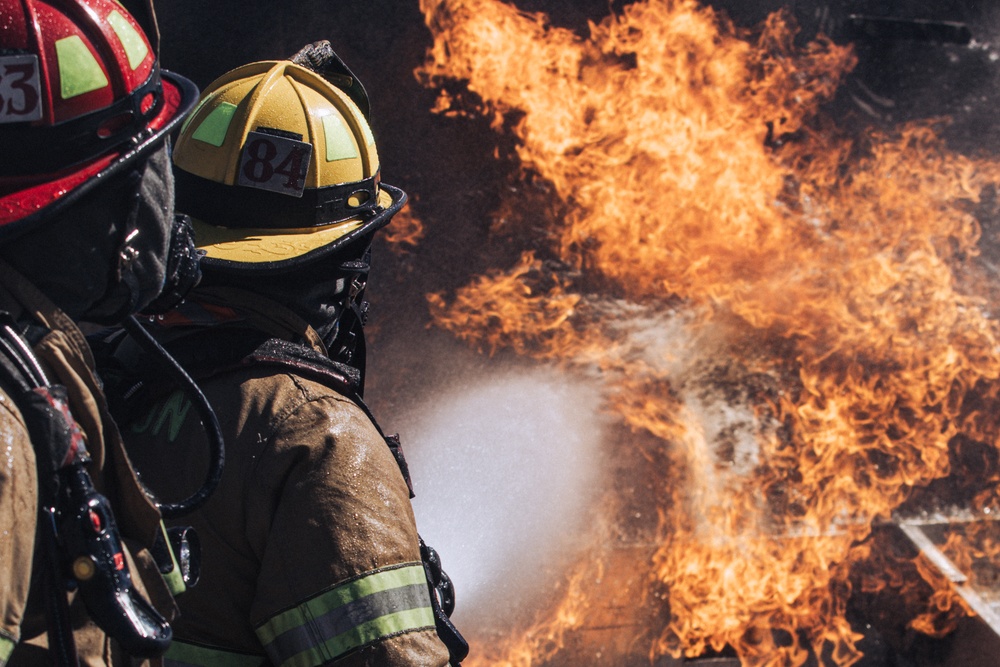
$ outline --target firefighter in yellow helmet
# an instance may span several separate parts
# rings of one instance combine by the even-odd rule
[[[434,552],[422,543],[415,527],[408,476],[397,438],[384,436],[363,402],[365,291],[372,237],[405,204],[405,193],[380,181],[379,158],[368,118],[368,101],[363,88],[325,41],[305,48],[291,60],[250,63],[225,74],[209,85],[178,139],[174,155],[179,210],[192,216],[198,248],[204,251],[202,283],[178,309],[150,324],[150,330],[198,380],[218,413],[227,440],[226,469],[217,492],[201,510],[186,518],[201,536],[203,558],[200,584],[180,598],[181,613],[167,665],[443,665],[460,663],[468,647],[448,619],[454,598]],[[134,391],[122,407],[128,448],[150,487],[160,496],[183,495],[205,474],[198,423],[183,397],[160,385],[146,360],[127,344],[117,347],[110,376],[125,374]]]

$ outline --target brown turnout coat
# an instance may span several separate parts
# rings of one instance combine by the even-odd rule
[[[71,412],[81,426],[92,461],[87,467],[97,490],[110,499],[121,535],[129,541],[126,550],[135,583],[168,619],[176,612],[170,596],[148,551],[158,531],[160,515],[154,503],[142,490],[124,450],[120,435],[108,412],[105,398],[94,372],[94,360],[84,336],[75,323],[10,266],[0,260],[0,307],[19,320],[26,316],[49,331],[34,345],[34,351],[52,381],[67,387]],[[35,550],[36,518],[38,514],[37,483],[34,453],[23,418],[11,398],[0,390],[0,436],[4,445],[0,468],[0,606],[3,614],[0,630],[0,651],[16,642],[8,665],[49,665],[42,587],[32,580],[32,569],[38,569],[42,554]],[[148,661],[131,661],[88,617],[79,598],[71,602],[75,644],[83,666],[152,664]]]
[[[226,465],[219,488],[202,509],[180,520],[199,531],[203,555],[200,584],[177,598],[182,614],[175,627],[175,646],[168,654],[168,665],[220,665],[223,657],[235,664],[319,664],[435,667],[448,664],[448,653],[434,631],[408,489],[394,457],[373,422],[357,404],[326,384],[283,367],[253,365],[232,367],[203,376],[198,382],[218,415],[226,442]],[[123,432],[144,481],[165,500],[176,501],[198,488],[207,470],[207,443],[196,412],[184,395],[174,390],[141,407]],[[232,314],[236,326],[250,327],[285,340],[303,343],[326,355],[326,351],[314,330],[281,305],[231,290],[195,291],[194,302]],[[206,341],[206,327],[193,324],[160,331],[161,338],[176,345],[192,334]],[[362,597],[362,588],[378,593]]]

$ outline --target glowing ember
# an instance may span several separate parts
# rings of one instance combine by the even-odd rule
[[[663,466],[657,545],[652,560],[632,564],[650,573],[645,593],[666,593],[670,609],[650,641],[650,655],[697,656],[730,646],[746,665],[803,665],[811,654],[844,666],[859,661],[858,636],[844,616],[852,585],[850,570],[871,553],[858,545],[920,487],[948,475],[955,439],[995,444],[1000,434],[995,381],[1000,374],[1000,331],[987,306],[985,280],[977,264],[979,228],[970,208],[999,179],[1000,164],[950,153],[929,124],[909,125],[891,134],[848,137],[820,109],[855,63],[851,50],[822,39],[796,49],[787,20],[777,13],[753,34],[741,32],[692,0],[647,0],[591,26],[588,40],[494,0],[421,0],[435,43],[420,74],[428,85],[463,80],[497,130],[513,130],[524,170],[550,183],[566,214],[531,221],[536,232],[519,264],[477,278],[454,295],[430,295],[435,322],[485,351],[503,349],[598,372],[606,385],[607,403],[637,434],[634,445]],[[553,655],[564,634],[579,625],[578,610],[598,593],[581,563],[559,600],[531,627],[480,653],[471,664],[538,665]],[[621,507],[610,503],[605,520],[614,525]],[[993,490],[966,501],[992,503]],[[461,103],[442,96],[440,112]]]

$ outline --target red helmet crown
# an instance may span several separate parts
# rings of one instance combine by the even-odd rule
[[[61,200],[90,181],[156,147],[169,129],[189,111],[198,94],[193,84],[182,77],[160,72],[157,54],[140,24],[120,3],[113,0],[0,0],[0,147],[0,235],[8,226]]]

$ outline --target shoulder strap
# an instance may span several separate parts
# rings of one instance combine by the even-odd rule
[[[241,360],[240,365],[274,365],[286,368],[304,376],[322,383],[363,406],[359,393],[360,373],[357,369],[335,361],[306,346],[280,339],[273,338],[266,341]]]
[[[360,389],[361,372],[354,368],[333,360],[306,346],[279,339],[269,339],[241,360],[241,365],[271,365],[281,367],[323,384],[350,399],[363,410],[386,443],[393,455],[407,485],[411,499],[414,495],[411,478],[398,435],[386,435],[373,414],[362,398]]]
[[[8,313],[0,311],[0,382],[5,388],[24,418],[36,457],[39,479],[40,500],[50,506],[54,503],[58,488],[57,471],[77,460],[86,460],[87,453],[80,427],[70,413],[67,392],[63,386],[51,384],[27,340],[18,332],[15,322]]]
[[[9,313],[0,311],[0,367],[3,381],[24,419],[35,454],[38,473],[40,534],[45,546],[44,576],[47,588],[47,612],[49,640],[58,665],[77,665],[77,660],[66,596],[66,582],[71,575],[94,622],[133,655],[151,657],[162,654],[169,644],[172,632],[168,622],[134,588],[110,502],[96,491],[84,465],[89,459],[81,429],[71,413],[66,387],[52,383]]]

